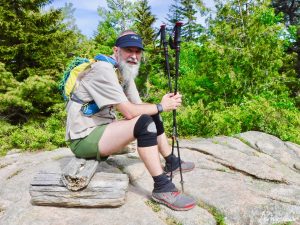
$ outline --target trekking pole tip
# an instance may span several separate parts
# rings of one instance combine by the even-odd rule
[[[183,182],[179,182],[181,183],[181,188],[183,194],[184,192],[184,186]]]

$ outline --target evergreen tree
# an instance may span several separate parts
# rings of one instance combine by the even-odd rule
[[[282,12],[284,15],[284,17],[286,24],[291,25],[299,25],[300,21],[300,1],[298,0],[273,0],[272,3],[272,5],[275,9],[276,13],[278,13]]]
[[[180,9],[181,13],[183,16],[185,20],[185,25],[183,26],[182,33],[183,38],[187,41],[192,41],[196,40],[199,36],[203,27],[199,24],[197,24],[197,18],[196,13],[197,15],[197,11],[195,8],[195,1],[193,0],[181,0],[181,4],[182,6]]]
[[[122,31],[126,30],[131,28],[133,23],[133,5],[131,1],[129,0],[107,0],[107,5],[110,10],[109,14],[110,13],[116,17],[118,22],[115,27]]]
[[[47,12],[41,12],[42,7],[49,3],[49,0],[44,0],[28,1],[18,0],[10,1],[0,0],[0,31],[0,61],[7,65],[6,66],[8,70],[13,72],[17,79],[21,81],[30,76],[30,70],[35,68],[44,69],[58,66],[62,67],[62,65],[59,58],[63,57],[68,52],[74,48],[78,39],[74,32],[66,30],[66,25],[62,23],[63,17],[61,10],[51,10]]]
[[[25,122],[31,118],[39,118],[51,114],[51,107],[62,100],[57,89],[57,83],[60,78],[60,72],[62,71],[67,60],[67,54],[77,49],[80,35],[72,31],[67,29],[67,25],[63,22],[64,18],[61,10],[56,10],[52,9],[46,12],[42,12],[42,7],[51,2],[48,0],[37,0],[33,1],[15,0],[12,1],[0,0],[0,61],[7,71],[13,75],[9,79],[1,80],[7,88],[0,93],[0,114],[14,123]],[[13,79],[14,87],[9,86]]]
[[[288,47],[287,52],[291,54],[291,55],[296,53],[297,57],[295,65],[296,71],[298,75],[298,78],[300,78],[300,1],[298,0],[273,0],[272,3],[273,8],[274,7],[275,11],[277,14],[282,13],[283,15],[284,21],[288,30],[292,33],[293,39],[295,39],[295,42]],[[300,104],[300,95],[299,90],[295,90],[294,93],[297,93],[298,97],[299,106]]]
[[[133,9],[133,4],[128,0],[106,0],[108,9],[101,7],[98,8],[98,13],[101,18],[95,36],[95,41],[96,41],[105,45],[113,46],[115,40],[119,33],[125,30],[132,28],[133,22],[134,22],[133,15],[134,10]]]
[[[142,0],[138,2],[138,3],[134,13],[135,20],[134,25],[134,29],[143,39],[144,44],[147,45],[153,43],[153,39],[155,34],[155,32],[153,28],[153,24],[154,24],[156,19],[154,15],[153,16],[151,12],[151,8],[149,5],[148,0]]]
[[[65,24],[66,23],[68,29],[71,30],[75,31],[79,33],[79,30],[76,24],[76,18],[74,17],[74,13],[76,9],[74,7],[73,3],[65,3],[64,7],[62,8],[62,12],[65,19],[64,20]]]
[[[113,46],[118,35],[121,31],[117,26],[118,22],[117,18],[108,10],[102,7],[98,7],[98,13],[101,19],[101,20],[98,25],[97,32],[96,31],[94,40],[98,43],[102,45],[110,46],[111,47]]]
[[[282,65],[292,65],[292,60],[284,51],[284,47],[285,41],[281,35],[284,29],[284,24],[280,23],[281,17],[275,14],[274,9],[269,8],[269,1],[260,1],[251,2],[244,0],[238,0],[224,3],[219,2],[216,6],[218,11],[216,17],[210,25],[211,40],[209,40],[209,45],[215,49],[220,58],[214,60],[228,61],[221,67],[219,72],[217,72],[217,66],[212,66],[214,72],[221,80],[213,82],[222,84],[224,87],[223,92],[227,99],[232,95],[241,96],[247,93],[262,93],[265,89],[272,90],[277,94],[287,91],[286,86],[291,82],[295,82],[295,71],[290,68],[282,72]],[[226,89],[231,86],[230,90]]]
[[[175,23],[179,21],[182,21],[184,18],[182,14],[181,13],[180,4],[180,0],[173,0],[174,4],[171,5],[169,9],[169,13],[167,14],[167,18],[166,18],[168,22],[169,27],[175,26],[174,25]]]
[[[199,12],[201,15],[204,14],[205,8],[201,1],[199,0],[174,0],[174,4],[171,5],[167,19],[169,27],[168,30],[171,31],[174,25],[177,21],[181,21],[184,22],[184,26],[182,28],[182,36],[183,40],[188,41],[196,41],[200,34],[203,29],[203,26],[197,23],[197,18],[196,14]]]

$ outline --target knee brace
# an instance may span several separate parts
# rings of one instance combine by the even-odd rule
[[[134,127],[134,137],[137,139],[137,143],[138,147],[148,147],[157,145],[157,130],[154,122],[151,116],[142,114],[140,117],[137,121]]]
[[[158,136],[164,133],[164,128],[162,119],[159,113],[156,114],[151,116],[156,126],[157,132],[157,136]]]

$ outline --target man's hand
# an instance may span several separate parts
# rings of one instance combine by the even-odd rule
[[[162,105],[163,109],[163,111],[170,111],[176,109],[181,106],[182,99],[182,95],[178,93],[175,96],[174,93],[169,93],[163,96],[160,104]]]

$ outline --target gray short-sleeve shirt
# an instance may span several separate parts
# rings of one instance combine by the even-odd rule
[[[124,85],[119,83],[118,76],[112,64],[105,62],[99,61],[92,64],[90,69],[86,70],[84,75],[77,82],[77,86],[74,94],[80,99],[85,102],[88,102],[94,100],[100,109],[100,112],[97,113],[90,117],[84,116],[81,111],[82,104],[69,100],[67,108],[66,140],[83,138],[90,134],[94,128],[100,125],[110,123],[116,120],[114,105],[124,102],[129,101],[133,103],[138,104],[142,102],[138,93],[135,83],[133,79]]]

